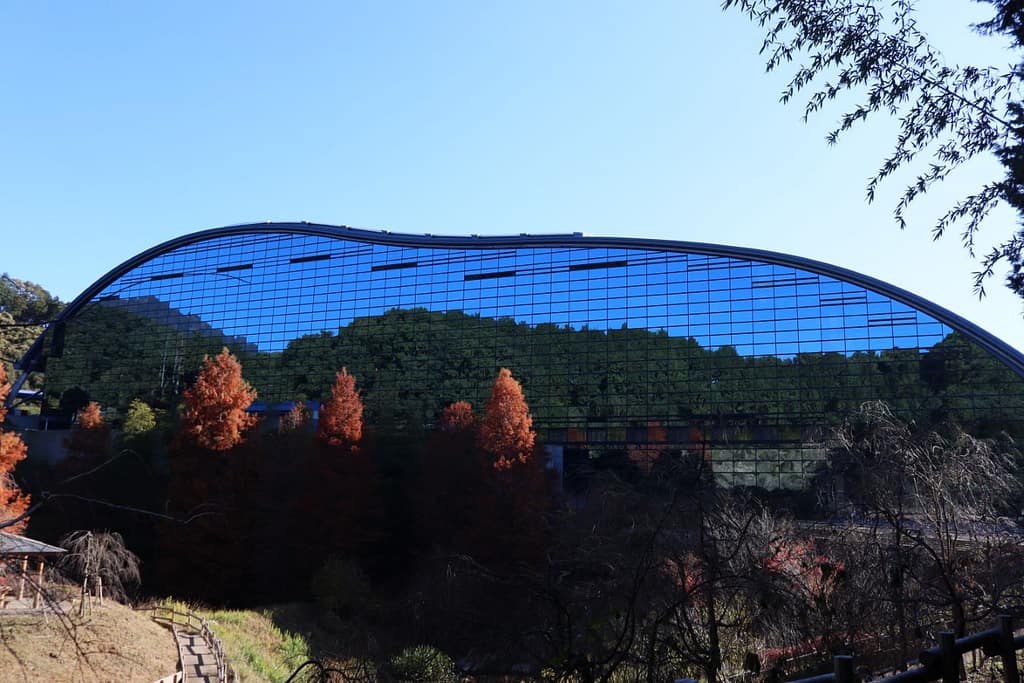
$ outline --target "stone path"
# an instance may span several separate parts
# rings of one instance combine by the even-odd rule
[[[174,633],[179,649],[184,677],[184,683],[215,683],[218,681],[216,659],[209,645],[201,635],[174,626]]]

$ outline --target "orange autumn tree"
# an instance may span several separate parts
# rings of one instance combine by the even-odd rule
[[[171,476],[168,484],[167,511],[173,517],[187,522],[169,521],[161,526],[161,559],[156,572],[166,591],[191,598],[228,600],[237,598],[244,584],[253,525],[251,499],[253,474],[245,443],[245,434],[258,420],[246,411],[256,397],[256,392],[243,377],[241,364],[225,347],[218,355],[205,357],[195,382],[182,393],[183,407],[178,433],[171,445]],[[230,457],[210,457],[230,453]]]
[[[473,427],[476,421],[476,417],[473,413],[472,405],[466,401],[457,401],[445,407],[441,414],[439,422],[442,430],[448,432],[458,432],[467,430]]]
[[[477,432],[477,448],[485,460],[484,464],[490,475],[476,487],[481,492],[476,498],[472,524],[468,534],[468,552],[481,562],[494,566],[532,565],[542,560],[548,539],[547,512],[550,508],[551,490],[542,451],[533,430],[532,419],[521,386],[508,369],[502,368],[495,381]]]
[[[13,471],[17,463],[25,459],[27,455],[27,447],[18,434],[2,430],[2,425],[6,417],[7,409],[3,406],[10,389],[3,365],[0,363],[0,524],[15,518],[27,511],[31,498],[21,491],[13,477]],[[21,533],[28,526],[28,517],[3,528],[3,531],[10,533]]]
[[[105,424],[101,412],[99,403],[95,401],[91,401],[78,412],[78,425],[84,430],[98,430],[103,428]]]
[[[247,409],[256,398],[256,392],[242,376],[241,364],[226,347],[216,357],[204,357],[204,363],[195,383],[183,392],[185,407],[182,418],[182,431],[184,435],[202,448],[215,451],[227,451],[242,442],[245,432],[256,423],[257,417],[248,413]]]
[[[288,412],[281,416],[278,425],[278,434],[285,434],[295,432],[304,428],[310,422],[310,412],[306,405],[301,401],[296,401],[289,410]]]
[[[305,465],[303,494],[296,498],[292,518],[297,522],[289,537],[297,544],[299,573],[312,573],[324,568],[331,556],[353,560],[370,556],[382,524],[375,516],[377,491],[375,463],[371,453],[360,451],[359,444],[363,436],[363,403],[356,387],[356,378],[344,368],[337,373],[329,395],[320,407],[315,444]],[[308,524],[309,519],[316,519],[318,524]]]
[[[493,386],[491,395],[486,405],[484,418],[480,426],[479,441],[481,447],[495,457],[494,468],[498,470],[509,470],[517,463],[526,464],[533,454],[536,435],[532,428],[532,419],[519,382],[513,378],[511,372],[505,368],[501,368]]]
[[[70,438],[64,443],[74,457],[70,458],[62,463],[63,474],[68,475],[74,473],[75,469],[90,465],[92,460],[103,456],[107,452],[109,432],[109,427],[105,422],[102,416],[100,404],[95,401],[91,401],[77,413],[77,423],[72,429]]]
[[[355,377],[347,373],[347,369],[343,368],[336,376],[330,397],[321,407],[317,432],[317,437],[321,442],[331,446],[342,447],[355,452],[362,435],[362,425],[363,403],[355,387],[356,382]]]

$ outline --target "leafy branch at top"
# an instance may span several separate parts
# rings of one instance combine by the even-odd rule
[[[998,155],[1007,169],[1007,177],[993,180],[952,204],[936,221],[931,230],[936,240],[955,224],[961,226],[961,242],[973,258],[979,226],[997,204],[1006,202],[1024,217],[1024,168],[1015,172],[1006,156],[1024,145],[1024,119],[1021,114],[1023,64],[1009,67],[950,66],[917,26],[914,0],[897,0],[891,4],[870,0],[724,0],[723,9],[736,8],[766,30],[761,50],[769,73],[799,60],[799,64],[780,98],[784,104],[803,92],[810,91],[803,111],[805,120],[843,93],[852,92],[859,98],[826,137],[834,145],[846,131],[877,113],[897,119],[900,128],[892,148],[865,186],[868,201],[874,201],[879,184],[901,168],[916,162],[924,166],[904,189],[893,211],[898,226],[906,228],[906,213],[911,203],[969,160],[985,152]],[[974,284],[979,295],[984,294],[984,283],[1002,260],[1019,272],[1024,258],[1024,241],[1018,231],[981,257]],[[987,0],[996,7],[996,19],[976,27],[980,32],[1009,34],[1018,46],[1022,44],[1015,28],[1023,11],[1018,0]],[[1024,283],[1011,275],[1007,286],[1024,297]]]

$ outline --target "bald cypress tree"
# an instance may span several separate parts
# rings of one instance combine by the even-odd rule
[[[256,398],[256,392],[242,376],[241,364],[225,347],[218,356],[205,358],[202,368],[194,384],[183,392],[185,407],[182,417],[182,435],[199,447],[213,451],[226,451],[241,443],[244,438],[244,433],[256,423],[257,418],[246,411]]]
[[[358,443],[362,437],[362,427],[363,403],[356,388],[355,376],[350,375],[344,367],[335,377],[335,381],[331,389],[330,398],[322,405],[317,432],[317,437],[322,443],[354,452],[358,449]]]
[[[245,572],[248,566],[246,555],[256,543],[253,539],[257,532],[251,508],[255,458],[246,456],[246,432],[256,424],[258,418],[247,411],[257,394],[243,377],[241,364],[225,347],[218,356],[205,358],[195,383],[183,392],[184,408],[178,433],[171,448],[171,477],[168,489],[168,511],[178,520],[162,525],[162,559],[159,568],[165,589],[189,597],[219,601],[243,598]]]
[[[495,457],[494,466],[496,470],[510,470],[516,463],[526,464],[533,454],[536,436],[532,426],[532,419],[521,386],[508,369],[501,368],[493,386],[491,395],[486,405],[485,414],[480,427],[480,446]]]

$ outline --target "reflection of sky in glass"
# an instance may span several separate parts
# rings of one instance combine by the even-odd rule
[[[790,267],[719,257],[630,249],[603,248],[533,247],[472,250],[363,244],[316,236],[259,234],[219,238],[184,247],[149,261],[112,284],[98,298],[132,299],[154,296],[182,314],[193,315],[230,337],[243,337],[263,351],[279,351],[300,335],[335,330],[356,318],[378,315],[395,308],[424,308],[434,311],[460,311],[536,325],[543,323],[602,330],[624,327],[663,330],[671,336],[692,337],[707,349],[733,345],[741,355],[790,356],[796,354],[929,347],[942,339],[950,329],[910,307],[851,284]]]

